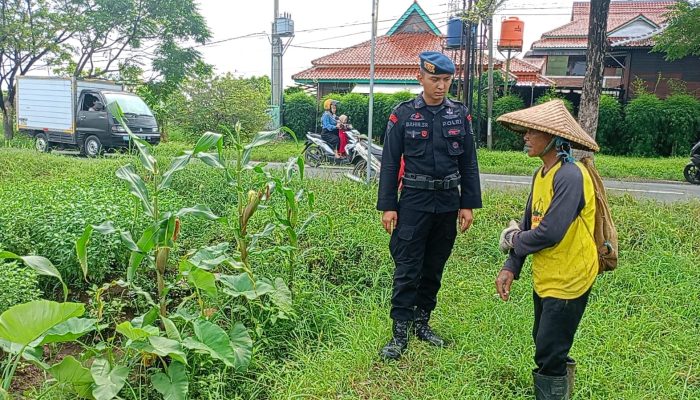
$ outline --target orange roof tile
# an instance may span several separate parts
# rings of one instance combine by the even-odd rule
[[[375,56],[375,65],[393,65],[397,66],[418,65],[418,54],[423,51],[442,51],[443,38],[430,33],[402,33],[389,36],[382,36],[377,38]],[[312,61],[312,65],[369,65],[371,41],[367,41],[344,49]],[[457,52],[448,50],[444,52],[453,55],[453,60]]]
[[[369,66],[315,66],[292,76],[292,80],[368,80],[370,75]],[[375,67],[375,80],[412,80],[417,82],[416,77],[419,71],[418,65],[411,67],[387,67],[379,66]]]

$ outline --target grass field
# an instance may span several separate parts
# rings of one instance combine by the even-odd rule
[[[332,183],[313,179],[306,184],[316,195],[317,211],[329,218],[315,221],[302,241],[305,268],[295,283],[296,319],[274,331],[257,346],[249,373],[222,376],[220,371],[190,379],[199,399],[531,399],[532,338],[531,333],[532,306],[529,267],[525,268],[522,279],[514,284],[511,302],[504,303],[494,297],[493,281],[504,259],[497,247],[497,236],[509,218],[518,217],[526,197],[525,191],[487,191],[484,195],[484,209],[476,211],[473,229],[459,237],[445,274],[433,323],[435,329],[453,342],[447,349],[435,349],[413,340],[405,357],[397,363],[383,364],[376,354],[390,336],[389,304],[392,266],[388,250],[388,236],[382,231],[375,207],[376,187],[369,188],[344,180]],[[619,269],[598,278],[571,354],[579,363],[575,399],[700,399],[700,297],[696,286],[700,276],[700,234],[695,221],[700,221],[700,201],[668,205],[624,196],[611,199],[620,237],[621,256]],[[97,222],[109,217],[122,226],[132,219],[134,205],[125,186],[113,173],[127,158],[93,160],[55,155],[38,155],[31,150],[1,149],[0,158],[0,246],[7,250],[35,252],[53,259],[63,259],[62,269],[77,268],[70,256],[73,242],[86,222]],[[204,202],[218,212],[228,202],[226,182],[200,163],[193,163],[176,179],[163,204],[174,207]],[[187,220],[183,226],[183,250],[230,237],[217,226]],[[92,257],[106,257],[104,276],[120,269],[120,247],[94,239]],[[263,257],[256,261],[261,273],[280,273],[282,268],[276,260]],[[264,225],[270,216],[262,212],[255,224]],[[45,399],[72,398],[53,391]]]

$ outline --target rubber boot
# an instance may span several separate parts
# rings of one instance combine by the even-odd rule
[[[417,307],[415,311],[414,332],[419,340],[425,341],[437,347],[446,347],[446,341],[436,334],[429,325],[430,312]]]
[[[575,380],[576,361],[571,358],[567,358],[567,366],[566,364],[567,374],[568,396],[570,398],[572,397],[574,388]]]
[[[408,346],[409,332],[411,321],[393,320],[393,338],[380,350],[380,356],[384,361],[397,360],[399,359]]]
[[[567,376],[550,376],[538,374],[537,372],[533,371],[533,377],[535,396],[535,400],[569,400]]]

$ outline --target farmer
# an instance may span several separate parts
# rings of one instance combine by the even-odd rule
[[[407,347],[410,333],[436,346],[445,346],[445,341],[432,330],[429,324],[431,312],[435,309],[444,266],[451,253],[456,236],[456,227],[458,219],[462,233],[471,226],[473,219],[472,209],[482,206],[476,151],[468,111],[464,105],[446,98],[455,70],[453,62],[444,54],[436,52],[420,53],[420,70],[417,78],[423,88],[423,93],[412,100],[401,103],[391,113],[385,135],[379,186],[377,209],[382,211],[382,225],[391,236],[389,247],[395,266],[390,316],[393,321],[393,338],[379,351],[383,360],[398,360]],[[402,156],[406,164],[400,201],[398,197],[398,177]]]
[[[497,293],[503,301],[508,301],[513,280],[518,278],[526,257],[532,253],[534,316],[533,336],[535,347],[533,378],[536,400],[569,399],[573,388],[575,363],[569,356],[576,331],[585,310],[590,292],[598,272],[598,252],[593,237],[595,222],[595,196],[593,183],[587,169],[572,158],[572,147],[590,151],[599,151],[598,145],[578,124],[568,111],[561,100],[553,100],[541,105],[503,115],[496,120],[507,128],[524,135],[525,150],[530,157],[539,157],[543,164],[535,173],[530,193],[521,223],[511,222],[501,235],[500,248],[508,257],[496,280]]]

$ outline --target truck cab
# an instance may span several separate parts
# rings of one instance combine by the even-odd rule
[[[117,103],[123,111],[126,123],[132,133],[154,145],[160,143],[160,134],[154,115],[144,101],[137,95],[123,91],[121,86],[110,82],[100,81],[91,81],[62,78],[20,77],[17,86],[17,121],[19,129],[34,137],[37,150],[44,152],[49,151],[53,148],[66,149],[78,149],[84,156],[95,157],[106,151],[128,148],[130,139],[126,131],[111,114],[107,105]]]

